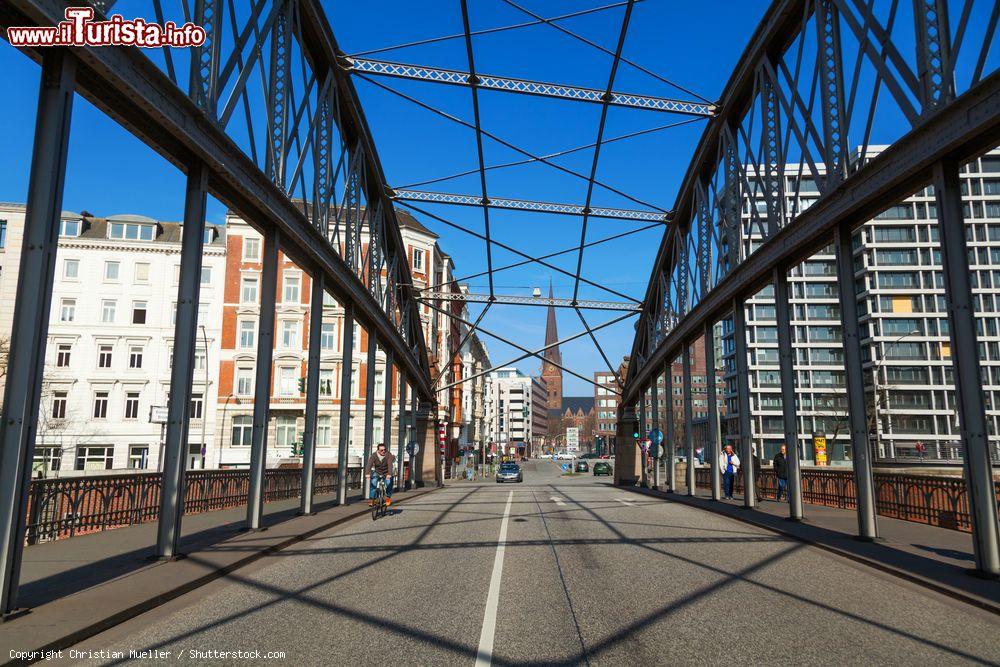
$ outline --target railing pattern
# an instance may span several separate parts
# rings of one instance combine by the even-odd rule
[[[118,475],[77,477],[33,480],[30,489],[26,539],[29,545],[122,527],[157,521],[159,512],[162,473],[131,473]],[[249,470],[212,470],[208,471],[189,471],[186,475],[184,514],[195,514],[246,505],[249,482]],[[301,486],[301,469],[279,469],[265,471],[264,502],[271,502],[299,497]],[[336,493],[338,489],[337,469],[333,468],[320,468],[315,471],[314,489],[317,495]],[[347,477],[349,489],[361,489],[361,468],[349,468]]]
[[[874,476],[876,499],[876,512],[883,516],[966,532],[972,531],[966,485],[962,477],[953,477],[876,472]],[[844,509],[856,509],[856,487],[853,472],[848,470],[802,470],[803,502]],[[777,495],[777,478],[771,469],[762,469],[757,476],[756,491],[758,498],[775,499]],[[710,489],[710,468],[696,468],[696,484],[698,488]],[[743,493],[743,475],[737,475],[734,492]],[[995,485],[997,500],[1000,504],[1000,480]]]

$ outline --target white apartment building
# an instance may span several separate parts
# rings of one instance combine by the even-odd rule
[[[868,428],[873,450],[879,459],[914,461],[920,443],[928,460],[957,461],[961,456],[934,190],[929,186],[881,213],[857,230],[853,236],[855,279],[861,322]],[[825,433],[830,464],[849,464],[851,455],[847,422],[847,403],[835,257],[830,245],[790,271],[789,284],[796,380],[798,431],[802,459],[813,461],[812,434]],[[1000,458],[1000,268],[1000,150],[994,150],[962,167],[961,176],[987,413],[995,458]],[[746,302],[753,442],[769,460],[783,440],[776,321],[772,287],[768,287]],[[725,321],[726,404],[729,415],[723,428],[728,437],[737,432],[732,322]],[[786,180],[787,206],[805,209],[820,196],[812,178]],[[747,200],[744,207],[744,255],[760,244],[760,234],[751,234],[751,204],[766,218],[764,202]],[[787,173],[795,174],[799,165],[792,165]],[[873,148],[869,157],[883,149]]]
[[[533,445],[540,447],[548,423],[538,424],[540,411],[544,408],[547,391],[541,379],[525,374],[515,367],[504,367],[495,370],[488,375],[486,398],[486,413],[487,431],[490,441],[495,444],[497,454],[530,455]]]
[[[129,214],[100,217],[63,211],[60,230],[34,466],[37,473],[50,476],[117,469],[156,470],[161,460],[162,425],[151,421],[153,406],[166,406],[169,397],[182,225]],[[203,468],[215,458],[217,367],[221,329],[221,300],[225,266],[225,239],[223,229],[209,225],[206,229],[198,324],[198,342],[190,411],[188,468]],[[5,221],[7,239],[18,240],[6,246],[1,286],[4,324],[9,332],[16,286],[16,271],[25,210],[24,205],[0,205],[0,219]]]

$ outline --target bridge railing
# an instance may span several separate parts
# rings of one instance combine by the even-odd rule
[[[966,483],[963,478],[943,476],[874,472],[876,510],[879,515],[970,533],[972,528]],[[854,474],[851,470],[816,470],[804,469],[802,473],[802,496],[804,502],[831,507],[854,510],[857,502]],[[756,476],[756,491],[758,499],[777,499],[777,479],[772,469],[762,468]],[[710,489],[710,468],[696,468],[696,487]],[[743,492],[743,476],[736,475],[735,490],[738,494]],[[1000,480],[994,483],[997,501],[1000,502]]]
[[[29,545],[122,527],[156,521],[159,515],[162,474],[158,472],[32,480],[31,484],[28,510],[26,540]],[[250,470],[194,470],[185,475],[184,513],[190,515],[246,505]],[[267,470],[265,476],[264,499],[269,502],[298,498],[301,492],[301,468]],[[337,468],[316,468],[314,480],[315,494],[332,494],[338,491]],[[348,469],[347,480],[349,489],[361,489],[361,467]]]

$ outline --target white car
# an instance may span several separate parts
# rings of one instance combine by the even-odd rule
[[[561,452],[556,456],[557,460],[571,460],[575,458],[573,454],[566,452]]]

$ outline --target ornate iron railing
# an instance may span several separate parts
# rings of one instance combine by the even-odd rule
[[[884,516],[967,532],[972,530],[966,484],[962,477],[954,477],[878,472],[874,474],[877,513]],[[849,470],[802,470],[803,502],[845,509],[856,509],[856,487],[853,472]],[[772,470],[764,468],[757,475],[757,498],[776,499],[777,480]],[[699,467],[696,471],[696,484],[698,488],[710,488],[710,469]],[[743,478],[737,474],[735,491],[742,494]],[[997,499],[1000,504],[1000,480],[995,485]]]
[[[154,521],[158,519],[161,473],[131,473],[116,475],[74,477],[33,480],[31,484],[27,523],[27,544],[32,544]],[[249,482],[249,470],[207,470],[187,472],[184,505],[184,514],[196,514],[246,505]],[[301,468],[266,470],[264,498],[267,502],[298,498],[301,488]],[[315,472],[315,491],[317,495],[334,493],[339,489],[336,468],[318,468]],[[348,473],[348,488],[361,488],[361,468],[349,468]]]

